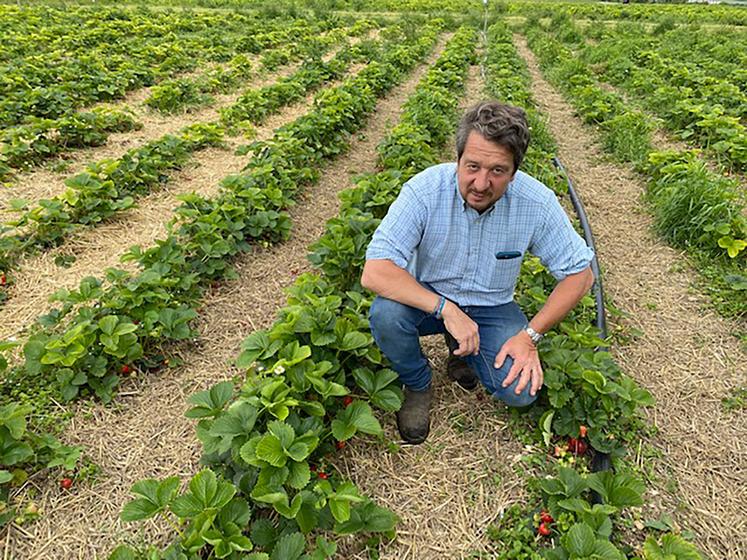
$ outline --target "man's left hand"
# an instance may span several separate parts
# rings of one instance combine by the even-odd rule
[[[503,364],[508,355],[513,359],[513,364],[507,376],[502,384],[503,388],[510,386],[518,377],[519,381],[515,390],[516,395],[521,393],[531,381],[530,393],[533,397],[541,387],[543,382],[543,373],[537,349],[528,334],[522,330],[505,342],[496,358],[494,366],[498,370]]]

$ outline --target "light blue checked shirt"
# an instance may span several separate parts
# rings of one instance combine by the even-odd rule
[[[455,163],[445,163],[430,167],[405,183],[398,197],[377,229],[366,253],[366,259],[388,259],[398,266],[407,269],[419,282],[429,284],[435,291],[461,306],[493,306],[512,302],[523,258],[528,251],[537,256],[558,281],[585,269],[591,262],[593,253],[573,227],[553,192],[543,184],[519,170],[502,197],[482,215],[466,204],[458,189]],[[516,258],[497,259],[495,253],[520,253]]]

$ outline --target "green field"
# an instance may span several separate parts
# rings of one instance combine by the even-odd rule
[[[118,4],[0,3],[0,539],[7,559],[51,558],[297,560],[385,558],[616,559],[666,560],[744,558],[747,511],[744,402],[747,304],[747,9],[737,5],[351,0],[280,2],[212,1]],[[546,380],[538,402],[519,414],[483,394],[460,391],[440,374],[432,438],[422,446],[401,445],[392,419],[404,396],[370,332],[367,313],[373,296],[359,284],[367,243],[406,179],[435,163],[453,160],[454,127],[465,107],[489,97],[525,108],[533,137],[522,169],[552,188],[577,224],[567,193],[570,179],[585,204],[596,240],[610,326],[603,349],[591,294],[539,346]],[[525,259],[515,299],[529,317],[539,310],[555,282],[536,257]],[[438,374],[446,357],[440,339],[424,346]],[[598,469],[607,457],[615,470]]]

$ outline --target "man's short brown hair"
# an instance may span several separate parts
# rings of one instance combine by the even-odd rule
[[[475,131],[479,133],[486,139],[506,148],[512,153],[514,162],[514,172],[518,169],[524,158],[530,139],[529,130],[525,111],[519,107],[508,105],[495,101],[483,101],[468,109],[460,121],[456,135],[457,160],[461,159],[470,132]]]

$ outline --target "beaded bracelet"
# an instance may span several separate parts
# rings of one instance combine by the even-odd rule
[[[435,317],[435,318],[440,320],[442,317],[442,312],[444,308],[446,302],[446,298],[442,296],[441,296],[437,305],[434,309],[433,313],[432,313]]]

